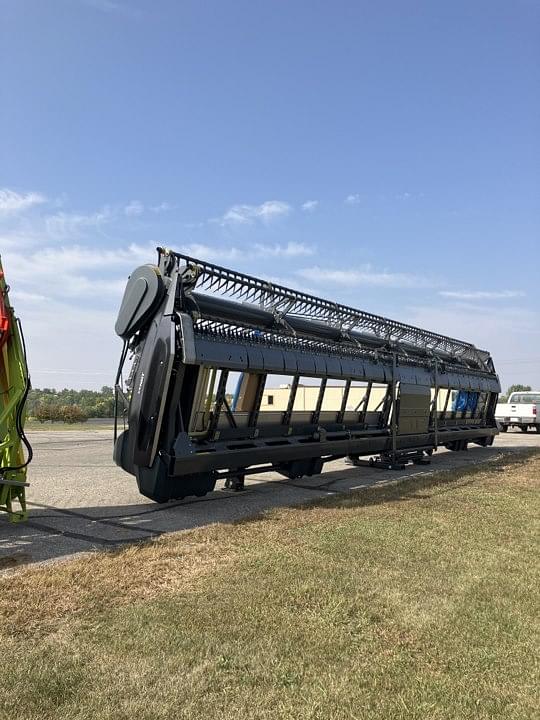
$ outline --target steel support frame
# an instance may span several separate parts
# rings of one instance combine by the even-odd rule
[[[389,432],[372,431],[353,435],[349,432],[327,434],[324,439],[315,439],[311,436],[299,436],[283,438],[277,446],[273,439],[256,438],[249,442],[245,441],[241,443],[220,441],[213,444],[213,452],[205,452],[201,447],[201,454],[197,453],[170,459],[172,474],[179,477],[193,473],[224,469],[234,470],[267,463],[274,464],[300,459],[332,457],[363,456],[378,454],[388,455],[394,452],[397,456],[402,451],[434,450],[434,432],[411,435],[400,435],[396,436],[395,451],[393,440]],[[439,444],[444,445],[459,441],[477,442],[493,436],[498,433],[495,427],[476,427],[465,429],[448,429],[439,431]]]

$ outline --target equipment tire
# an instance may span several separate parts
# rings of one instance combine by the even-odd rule
[[[508,426],[506,425],[502,425],[501,428],[501,432],[506,433],[508,430]]]
[[[528,426],[520,426],[520,428],[521,432],[526,433],[528,432]]]

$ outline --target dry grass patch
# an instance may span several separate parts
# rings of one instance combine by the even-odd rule
[[[159,596],[182,591],[187,592],[195,587],[199,579],[215,571],[229,561],[242,547],[242,531],[233,539],[227,526],[211,526],[184,533],[181,540],[174,535],[143,543],[127,546],[119,550],[89,553],[71,561],[52,563],[24,569],[0,579],[0,619],[6,633],[16,636],[47,632],[57,627],[59,621],[74,622],[88,615],[95,616],[110,609],[138,601],[150,600]],[[215,551],[226,542],[227,551]]]

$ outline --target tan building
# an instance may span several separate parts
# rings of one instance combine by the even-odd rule
[[[260,409],[261,412],[280,411],[286,410],[290,394],[290,384],[284,384],[277,387],[267,387],[264,391]],[[319,385],[298,385],[293,410],[298,411],[311,411],[315,410],[319,392]],[[345,381],[341,384],[326,384],[321,411],[340,411],[345,390]],[[347,411],[358,410],[367,391],[367,383],[352,382],[345,409]],[[380,410],[387,391],[387,385],[373,383],[367,410],[371,411]],[[445,407],[447,390],[440,390],[437,404],[439,411]],[[451,403],[451,398],[449,398],[448,408]]]
[[[290,383],[273,388],[269,387],[264,390],[260,411],[286,411],[290,393]],[[296,393],[293,411],[311,411],[315,410],[319,392],[319,385],[299,385]],[[345,390],[345,383],[338,385],[326,384],[321,411],[340,411]],[[367,383],[353,383],[350,389],[345,409],[354,411],[359,407],[366,393]],[[386,385],[373,384],[369,401],[369,410],[375,410],[384,399],[387,389]]]

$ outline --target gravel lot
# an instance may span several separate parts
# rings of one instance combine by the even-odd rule
[[[112,463],[112,435],[109,429],[79,431],[36,431],[30,437],[35,453],[29,474],[28,500],[30,516],[26,523],[10,524],[4,514],[0,514],[0,570],[24,564],[67,557],[76,553],[117,546],[123,543],[141,540],[162,534],[217,522],[230,522],[254,515],[271,507],[296,505],[326,495],[350,490],[367,485],[392,481],[400,478],[484,462],[499,455],[502,451],[513,452],[529,447],[540,447],[540,434],[513,432],[498,436],[492,448],[481,448],[473,445],[467,453],[453,453],[441,450],[433,456],[431,466],[411,466],[401,472],[349,467],[341,460],[327,464],[324,474],[295,481],[288,481],[275,474],[248,476],[244,493],[235,493],[218,489],[204,498],[194,498],[160,506],[139,495],[135,480]]]

